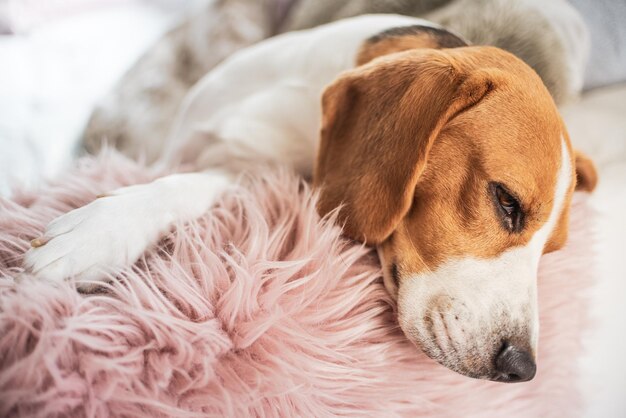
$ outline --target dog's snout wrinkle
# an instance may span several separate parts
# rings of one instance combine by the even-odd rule
[[[496,373],[494,380],[501,382],[525,382],[533,379],[536,373],[536,364],[530,352],[510,344],[505,343],[502,350],[498,354],[495,359]]]
[[[451,337],[446,319],[445,314],[441,312],[433,313],[434,317],[432,323],[431,332],[432,332],[436,342],[440,348],[443,353],[457,354],[457,348],[455,347],[453,338]]]

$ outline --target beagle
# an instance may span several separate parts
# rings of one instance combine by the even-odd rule
[[[597,180],[592,162],[572,150],[567,132],[550,95],[535,72],[515,56],[494,47],[468,46],[457,36],[421,19],[390,15],[370,15],[348,19],[310,30],[278,36],[237,53],[205,76],[190,92],[181,109],[164,160],[168,164],[194,164],[195,172],[162,177],[154,182],[120,189],[55,219],[25,255],[25,268],[38,277],[56,280],[76,278],[84,288],[133,262],[175,222],[197,218],[214,203],[218,195],[236,183],[238,174],[256,164],[287,164],[312,181],[318,191],[320,216],[337,210],[345,235],[378,248],[387,290],[397,299],[399,324],[408,338],[441,364],[466,376],[509,382],[530,380],[535,375],[538,331],[537,272],[540,255],[562,248],[567,236],[569,205],[575,187],[591,191]]]

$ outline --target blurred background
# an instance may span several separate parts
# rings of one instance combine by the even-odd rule
[[[0,194],[8,197],[15,186],[34,187],[66,168],[80,152],[81,133],[96,103],[111,91],[126,71],[170,29],[196,13],[206,12],[206,0],[0,0]],[[626,77],[620,79],[620,71],[610,73],[608,64],[624,63],[622,74],[626,73],[626,0],[588,2],[573,1],[590,27],[590,64],[582,94],[565,101],[560,107],[575,146],[586,152],[597,163],[600,183],[591,200],[599,214],[597,218],[597,284],[590,296],[595,324],[583,339],[587,354],[580,360],[582,379],[574,383],[584,388],[587,417],[626,417],[626,211]],[[277,1],[276,16],[283,17],[288,12],[287,1]],[[609,10],[621,10],[624,14],[607,16],[601,13],[602,6]],[[597,72],[600,63],[607,72]],[[622,22],[615,30],[615,18]]]
[[[36,184],[43,175],[47,177],[56,174],[71,161],[82,130],[97,99],[101,98],[146,49],[199,2],[190,0],[149,1],[135,0],[26,0],[12,1],[0,0],[0,182],[0,191],[6,194],[14,181],[29,185]]]

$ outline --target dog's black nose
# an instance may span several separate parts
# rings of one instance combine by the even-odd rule
[[[524,382],[533,379],[536,373],[536,365],[530,353],[515,346],[506,343],[503,348],[497,356],[495,362],[497,374],[494,380],[501,382]]]

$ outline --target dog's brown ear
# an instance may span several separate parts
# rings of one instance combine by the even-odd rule
[[[339,217],[344,224],[344,231],[348,236],[372,244],[380,243],[390,235],[410,208],[416,184],[424,168],[431,145],[446,122],[482,99],[494,86],[493,78],[487,70],[476,70],[468,74],[442,51],[420,50],[398,53],[388,59],[384,58],[346,73],[327,88],[322,99],[323,115],[320,147],[314,173],[314,185],[321,190],[317,209],[323,215],[341,206]]]
[[[575,154],[576,180],[576,190],[588,192],[592,192],[595,188],[598,180],[595,165],[591,159],[576,149]]]

